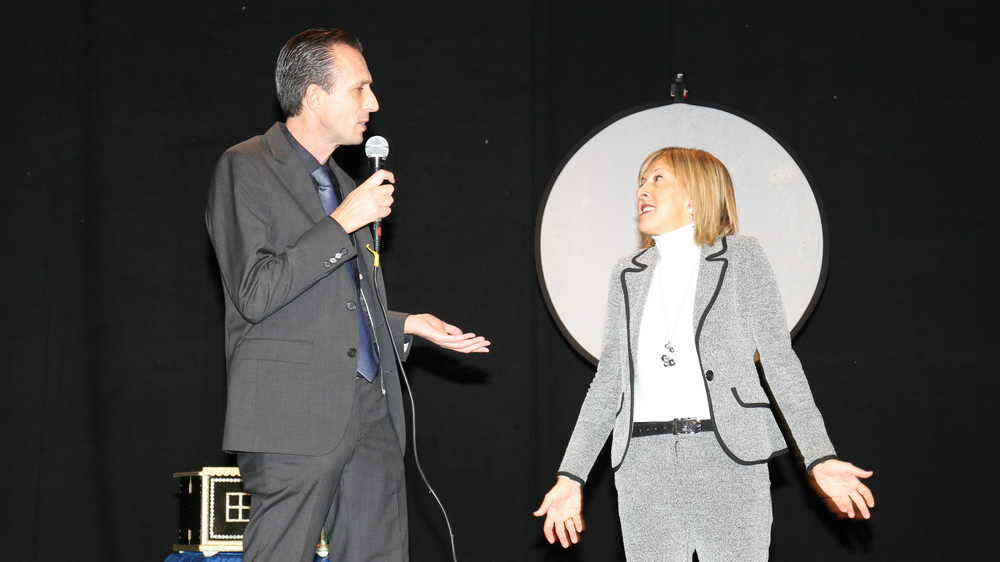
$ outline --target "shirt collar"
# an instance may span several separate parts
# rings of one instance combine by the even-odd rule
[[[279,127],[306,167],[310,174],[315,170],[323,165],[319,163],[315,157],[298,142],[288,129],[285,123],[279,123]]]
[[[694,222],[666,233],[652,236],[656,243],[656,246],[661,255],[666,252],[670,253],[697,246],[694,239],[695,229]]]

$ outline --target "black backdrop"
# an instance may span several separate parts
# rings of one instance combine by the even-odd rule
[[[570,554],[544,544],[532,511],[553,477],[592,371],[560,336],[542,301],[535,271],[532,229],[540,199],[556,165],[579,139],[615,112],[664,99],[670,73],[687,72],[693,99],[735,108],[775,132],[809,170],[829,219],[830,263],[827,289],[796,344],[841,454],[878,472],[872,483],[880,502],[870,523],[838,522],[820,510],[789,456],[772,462],[775,512],[772,560],[983,560],[995,500],[991,405],[999,385],[987,356],[986,249],[989,182],[984,171],[993,140],[985,120],[985,76],[996,64],[983,50],[983,15],[974,3],[774,4],[627,0],[590,5],[567,1],[484,4],[217,1],[146,2],[94,1],[25,7],[7,21],[15,79],[7,87],[9,176],[3,194],[4,424],[2,549],[8,560],[161,560],[171,545],[176,521],[173,472],[231,461],[219,451],[225,387],[220,288],[201,215],[213,162],[226,147],[263,130],[277,117],[272,78],[273,56],[286,37],[315,24],[347,27],[363,38],[382,105],[372,128],[392,141],[391,167],[399,178],[397,206],[387,226],[386,272],[393,308],[436,314],[494,340],[490,356],[461,357],[418,346],[411,358],[422,460],[452,514],[461,560],[616,560],[622,557],[606,451],[587,490],[588,533]],[[414,560],[444,560],[446,539],[439,515],[410,471],[411,542]],[[357,149],[337,152],[348,169],[360,167]]]

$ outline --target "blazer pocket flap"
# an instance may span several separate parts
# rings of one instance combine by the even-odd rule
[[[744,408],[770,408],[771,404],[767,401],[755,402],[748,402],[743,400],[738,392],[736,386],[731,387],[731,391],[738,405]]]
[[[313,352],[313,343],[309,341],[253,338],[244,340],[237,349],[235,354],[238,359],[252,359],[283,362],[307,364],[311,363]]]

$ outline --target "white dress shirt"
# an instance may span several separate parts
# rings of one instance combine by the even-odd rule
[[[709,419],[710,412],[694,340],[694,304],[701,251],[694,239],[694,225],[690,224],[665,234],[653,236],[656,244],[653,250],[659,253],[652,277],[640,324],[634,398],[634,421],[668,421],[677,418]],[[664,366],[664,355],[675,360],[674,366]],[[671,354],[665,347],[668,341],[675,350]]]

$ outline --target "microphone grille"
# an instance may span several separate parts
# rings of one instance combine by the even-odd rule
[[[365,153],[368,158],[387,158],[389,151],[388,141],[384,137],[376,135],[369,138],[365,145]]]

